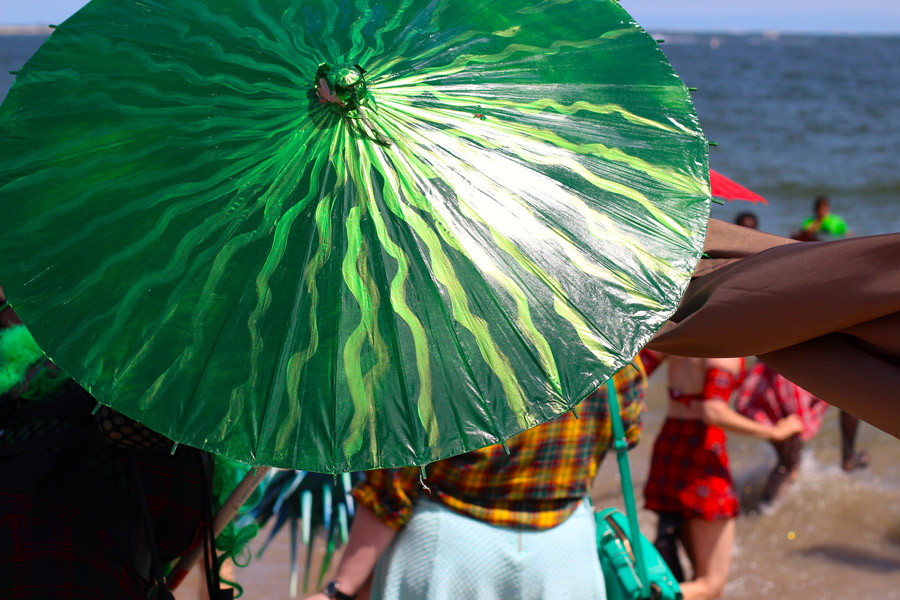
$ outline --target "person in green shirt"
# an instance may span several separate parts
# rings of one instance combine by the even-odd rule
[[[799,236],[794,236],[805,241],[822,241],[826,239],[846,237],[852,235],[848,228],[846,221],[841,217],[831,212],[829,199],[825,196],[817,196],[814,201],[814,216],[808,218],[803,222]]]

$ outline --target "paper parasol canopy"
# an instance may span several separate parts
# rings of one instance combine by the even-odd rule
[[[267,0],[94,0],[61,26],[20,71],[0,111],[0,285],[45,352],[100,401],[177,441],[250,463],[333,472],[426,463],[495,443],[567,411],[629,361],[675,309],[702,250],[710,203],[706,142],[686,90],[655,43],[615,1],[493,2],[458,0],[363,2]]]

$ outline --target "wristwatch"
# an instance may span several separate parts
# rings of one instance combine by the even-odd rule
[[[322,591],[329,598],[333,600],[354,600],[356,596],[344,593],[337,589],[337,584],[335,580],[330,580]]]

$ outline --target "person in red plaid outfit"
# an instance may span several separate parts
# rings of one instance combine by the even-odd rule
[[[667,356],[646,350],[641,353],[656,365],[665,358],[669,361],[668,378],[669,401],[666,420],[654,444],[650,469],[645,490],[645,507],[659,514],[656,546],[678,580],[685,600],[718,598],[723,592],[729,570],[738,508],[738,499],[732,482],[726,448],[725,430],[760,438],[780,441],[802,431],[802,423],[795,414],[780,420],[773,426],[760,424],[737,413],[727,404],[743,373],[743,358],[716,359]],[[679,542],[686,550],[693,569],[693,578],[686,582],[678,557],[677,546]]]
[[[335,579],[313,599],[355,598],[375,569],[370,598],[501,600],[505,598],[580,599],[605,599],[605,589],[596,547],[596,528],[592,509],[587,499],[596,471],[610,445],[612,436],[604,385],[570,412],[509,439],[506,446],[497,445],[433,463],[422,474],[418,467],[370,471],[353,492],[359,506]],[[614,378],[628,441],[633,445],[640,438],[645,377],[637,368],[628,366]]]
[[[784,377],[761,361],[755,365],[741,385],[736,398],[735,408],[739,413],[760,423],[771,425],[788,415],[795,414],[802,420],[804,431],[783,441],[773,441],[778,460],[769,476],[762,497],[762,503],[767,504],[773,502],[785,488],[787,484],[796,480],[799,471],[800,455],[803,445],[817,434],[829,405],[825,402]],[[847,472],[868,466],[870,459],[868,452],[855,450],[855,441],[859,420],[851,414],[840,411],[840,427],[842,443],[841,468]]]
[[[772,441],[777,457],[777,463],[769,475],[761,500],[765,505],[773,502],[790,482],[795,481],[799,472],[800,454],[804,443],[816,435],[821,425],[828,404],[800,387],[760,361],[753,368],[742,384],[737,396],[735,408],[740,414],[764,424],[774,425],[779,419],[795,413],[804,423],[804,431],[783,441]],[[840,427],[842,442],[842,468],[847,472],[868,466],[871,458],[867,452],[854,450],[859,421],[855,416],[842,410],[840,414]],[[753,229],[758,229],[758,218],[752,213],[744,213],[735,218],[736,224]],[[808,240],[808,235],[795,235],[795,239]],[[827,199],[825,199],[824,214],[828,213]],[[815,212],[819,212],[819,203],[817,199]],[[742,216],[751,217],[745,220]]]

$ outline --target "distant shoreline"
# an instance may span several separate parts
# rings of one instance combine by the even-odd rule
[[[0,25],[0,36],[33,35],[49,35],[53,30],[50,26],[33,25],[28,26],[18,25]]]

